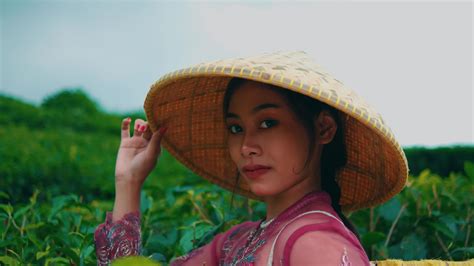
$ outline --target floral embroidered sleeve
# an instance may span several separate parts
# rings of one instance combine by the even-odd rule
[[[101,266],[110,264],[115,259],[120,257],[137,255],[141,255],[141,242],[140,219],[140,212],[135,212],[127,214],[117,222],[112,222],[112,213],[108,212],[104,223],[99,225],[95,231],[94,237],[96,249],[97,261],[97,265]],[[224,241],[231,232],[237,229],[240,226],[238,225],[224,233],[221,233],[215,236],[211,243],[196,249],[185,255],[172,260],[170,265],[174,266],[189,265],[217,265],[221,255],[221,248]]]
[[[112,213],[108,212],[106,216],[106,221],[98,226],[95,231],[94,237],[96,249],[97,263],[98,266],[109,265],[112,260],[120,257],[138,255],[141,253],[141,239],[140,216],[140,212],[134,212],[126,214],[123,218],[116,222],[112,222]]]

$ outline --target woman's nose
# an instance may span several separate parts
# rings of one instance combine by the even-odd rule
[[[256,140],[255,136],[249,134],[245,134],[245,136],[242,143],[241,149],[241,153],[243,157],[246,157],[253,156],[261,154],[261,149]]]

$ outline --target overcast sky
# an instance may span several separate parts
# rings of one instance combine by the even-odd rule
[[[64,88],[81,87],[107,111],[121,112],[140,109],[150,86],[162,75],[171,71],[205,61],[240,56],[247,56],[279,50],[304,50],[320,65],[348,86],[354,89],[380,112],[402,146],[439,146],[474,143],[473,106],[472,54],[473,38],[472,3],[468,1],[455,3],[441,2],[313,2],[309,3],[277,2],[235,2],[231,4],[220,2],[181,2],[177,3],[154,1],[44,1],[0,0],[0,64],[0,93],[12,95],[38,105],[44,97]]]

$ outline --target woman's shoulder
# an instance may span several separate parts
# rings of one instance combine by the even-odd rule
[[[339,216],[335,212],[328,210],[311,210],[288,218],[281,222],[280,229],[280,234],[289,236],[296,233],[300,234],[311,231],[324,231],[337,233],[341,233],[346,234],[351,232],[344,224]]]
[[[321,238],[327,238],[337,239],[341,242],[345,242],[349,245],[356,247],[361,247],[360,243],[356,235],[344,224],[342,220],[335,212],[315,210],[313,211],[309,211],[290,220],[285,227],[281,228],[282,234],[286,238],[290,245],[295,243],[299,239],[305,240],[306,239],[318,239],[317,235]],[[324,243],[324,241],[319,241],[320,243]]]
[[[275,238],[275,255],[279,254],[283,258],[289,263],[291,260],[291,265],[305,265],[309,263],[317,264],[326,263],[332,264],[337,263],[344,265],[343,261],[349,259],[355,265],[360,265],[355,262],[368,261],[365,252],[357,238],[342,222],[336,213],[321,211],[311,211],[295,217],[280,229],[279,235]],[[307,254],[319,254],[316,256],[312,256]]]
[[[317,230],[310,230],[304,229],[300,231],[298,230],[288,239],[283,248],[283,258],[287,258],[290,265],[344,265],[365,265],[369,263],[368,259],[363,248],[355,243],[349,238],[339,232],[328,230],[321,230],[320,228]],[[308,251],[311,251],[310,254],[315,254],[315,256],[308,256]]]

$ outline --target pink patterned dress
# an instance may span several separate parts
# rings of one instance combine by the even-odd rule
[[[370,265],[370,262],[362,246],[357,238],[342,222],[332,207],[330,195],[323,191],[309,193],[270,221],[246,222],[237,225],[225,232],[216,235],[210,243],[172,261],[170,265],[269,265]],[[139,213],[131,213],[126,215],[120,220],[114,223],[111,222],[111,213],[108,213],[105,223],[99,225],[95,232],[95,240],[98,265],[106,265],[115,258],[140,254],[141,245],[140,222]]]

